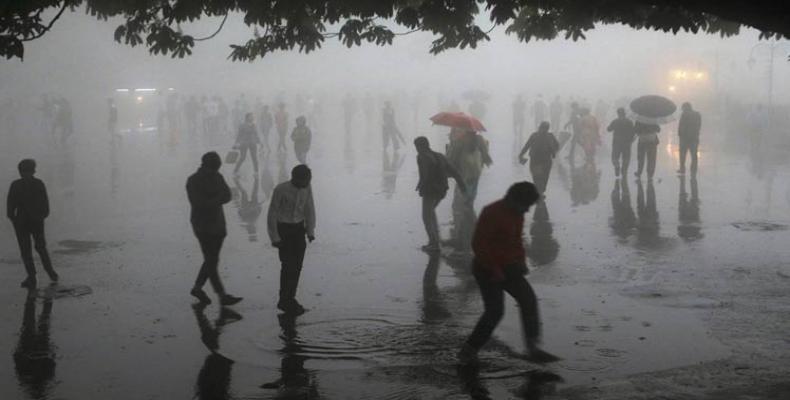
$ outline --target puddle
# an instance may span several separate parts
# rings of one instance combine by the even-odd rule
[[[81,240],[63,240],[58,242],[58,244],[61,248],[51,251],[56,254],[69,255],[82,254],[100,250],[101,249],[120,246],[120,243],[112,242],[91,241]]]
[[[739,230],[746,231],[783,231],[788,229],[788,225],[766,222],[749,221],[747,222],[737,222],[731,224]]]
[[[91,294],[92,290],[89,286],[83,285],[51,285],[51,286],[40,288],[36,291],[36,296],[43,299],[55,299],[69,297],[78,297]]]

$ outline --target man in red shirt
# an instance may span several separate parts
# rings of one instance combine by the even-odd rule
[[[505,198],[488,205],[482,211],[478,219],[473,239],[472,245],[475,256],[473,272],[481,292],[485,310],[474,330],[465,343],[458,356],[461,363],[468,364],[477,361],[477,352],[488,340],[504,314],[504,292],[510,294],[517,302],[519,306],[529,360],[540,363],[557,361],[559,358],[537,347],[540,336],[540,325],[537,302],[534,291],[523,275],[527,274],[526,255],[522,240],[524,215],[541,197],[535,185],[529,182],[519,182],[509,188]]]

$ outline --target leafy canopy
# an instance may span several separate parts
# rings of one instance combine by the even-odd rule
[[[391,45],[397,36],[419,31],[432,33],[435,38],[429,50],[435,54],[451,48],[474,48],[482,41],[490,41],[489,32],[496,26],[506,26],[506,32],[525,42],[563,37],[574,40],[585,39],[585,32],[600,24],[622,24],[635,28],[676,33],[680,31],[713,33],[728,36],[737,34],[742,25],[760,29],[763,38],[790,38],[790,2],[782,0],[715,0],[376,0],[18,0],[1,0],[0,5],[0,56],[23,59],[25,42],[37,39],[47,33],[64,12],[83,10],[100,21],[119,16],[125,21],[115,29],[114,37],[117,42],[132,46],[145,45],[152,54],[162,54],[180,58],[191,55],[196,42],[213,38],[224,26],[230,13],[238,13],[244,16],[244,23],[253,29],[247,42],[230,45],[229,59],[250,62],[276,51],[293,50],[308,52],[318,49],[328,39],[335,39],[350,47],[368,43]],[[215,34],[205,37],[196,37],[181,30],[180,24],[207,17],[224,17]],[[476,17],[483,12],[491,19],[488,27],[478,27]],[[56,16],[45,19],[43,15],[54,11]]]

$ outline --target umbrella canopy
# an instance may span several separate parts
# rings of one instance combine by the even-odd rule
[[[475,131],[486,131],[486,129],[478,119],[462,112],[440,112],[429,119],[436,125],[439,125]]]
[[[669,99],[662,96],[654,95],[647,95],[634,99],[630,104],[630,108],[632,112],[632,117],[639,122],[650,124],[663,124],[674,120],[674,114],[678,107]]]

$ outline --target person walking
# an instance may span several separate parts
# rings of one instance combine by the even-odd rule
[[[422,198],[422,218],[429,241],[422,249],[428,252],[440,251],[440,238],[439,227],[435,209],[445,196],[449,188],[448,181],[448,175],[453,178],[463,194],[467,191],[461,175],[450,165],[445,156],[432,150],[427,137],[421,136],[414,139],[414,144],[417,151],[417,162],[419,174],[419,179],[416,189]]]
[[[678,172],[680,174],[685,174],[686,158],[687,154],[690,154],[690,172],[692,175],[696,174],[698,165],[698,150],[700,131],[702,122],[700,113],[694,110],[689,102],[684,102],[681,107],[682,111],[678,126],[680,165]]]
[[[260,113],[259,120],[259,125],[261,130],[263,151],[268,154],[271,150],[270,141],[269,139],[271,130],[274,124],[274,118],[271,113],[268,105],[264,105]]]
[[[648,124],[637,121],[634,125],[634,131],[638,138],[637,149],[637,158],[638,166],[634,176],[641,179],[641,175],[644,170],[645,163],[647,163],[647,171],[648,179],[652,179],[654,175],[656,163],[657,149],[659,142],[658,134],[661,130],[658,124]]]
[[[577,143],[580,143],[580,126],[579,122],[581,118],[581,110],[577,102],[572,102],[570,106],[569,118],[565,125],[564,124],[563,130],[567,131],[570,126],[572,133],[569,152],[567,156],[567,160],[572,160],[575,154],[575,150]]]
[[[578,123],[579,127],[579,141],[585,153],[585,162],[589,164],[594,161],[597,148],[601,142],[599,129],[600,129],[598,120],[591,114],[589,108],[582,108],[580,112],[581,116]]]
[[[52,282],[57,282],[59,278],[58,274],[53,269],[46,245],[44,226],[44,220],[48,217],[50,212],[48,198],[45,184],[34,176],[36,169],[36,162],[32,159],[24,159],[19,162],[18,169],[21,179],[14,180],[10,186],[7,198],[7,216],[12,222],[20,250],[21,256],[27,275],[26,279],[21,283],[21,287],[30,288],[35,288],[37,283],[36,272],[32,251],[34,247],[40,257],[43,268]]]
[[[478,186],[484,167],[490,167],[493,162],[489,153],[488,141],[475,131],[453,128],[458,134],[451,133],[450,137],[455,137],[448,146],[446,157],[449,163],[458,173],[464,183],[465,193],[460,190],[461,186],[457,185],[453,193],[452,210],[454,228],[452,232],[453,243],[458,250],[466,251],[470,248],[475,219],[474,202],[476,198]]]
[[[523,141],[524,132],[526,117],[526,104],[522,95],[518,94],[512,104],[512,114],[514,138],[515,147],[520,146]]]
[[[397,126],[395,118],[395,111],[390,101],[386,101],[382,110],[382,140],[383,150],[387,151],[390,142],[392,143],[392,147],[395,152],[399,151],[400,145],[405,142]]]
[[[556,129],[560,126],[563,107],[559,96],[556,96],[549,106],[550,122],[551,126]]]
[[[546,120],[546,113],[548,108],[545,102],[544,102],[541,94],[539,94],[536,100],[533,104],[532,110],[534,119],[534,125],[536,129],[540,126],[540,124]]]
[[[252,161],[255,177],[258,173],[258,145],[260,141],[254,121],[254,117],[252,113],[246,113],[242,124],[238,126],[238,131],[234,147],[240,150],[240,156],[237,162],[234,170],[234,174],[238,175],[241,166],[246,159],[248,152]]]
[[[524,277],[527,273],[526,254],[522,238],[523,234],[524,216],[540,198],[540,194],[534,184],[525,181],[513,184],[508,190],[504,198],[485,207],[479,216],[473,239],[474,260],[473,265],[473,274],[481,292],[485,310],[475,327],[458,354],[459,361],[463,364],[472,364],[476,362],[478,352],[489,339],[504,314],[504,293],[506,292],[514,298],[519,306],[528,359],[533,362],[542,363],[557,361],[559,358],[539,348],[541,330],[537,300],[534,290]]]
[[[315,239],[316,214],[311,186],[312,174],[310,169],[303,163],[293,168],[291,172],[291,180],[280,184],[273,190],[267,217],[268,233],[273,246],[278,249],[281,265],[279,299],[277,307],[284,312],[298,315],[304,313],[305,309],[296,299],[296,295],[306,249],[305,237],[312,243]]]
[[[620,177],[621,172],[624,177],[627,173],[630,162],[632,144],[635,137],[634,127],[634,123],[626,117],[626,113],[624,108],[618,108],[617,113],[618,117],[611,122],[607,128],[607,132],[612,132],[612,153],[611,157],[616,177]]]
[[[287,134],[288,128],[288,119],[289,117],[287,112],[285,109],[285,103],[280,103],[276,112],[275,111],[274,120],[279,139],[278,144],[278,151],[286,152],[286,148],[285,139]]]
[[[529,151],[530,164],[529,168],[536,186],[541,195],[545,193],[546,188],[554,157],[559,149],[559,144],[556,138],[549,130],[550,124],[544,121],[539,126],[538,130],[532,134],[522,149],[519,155],[519,161],[524,165],[527,161],[523,156]]]
[[[226,223],[223,210],[223,205],[231,201],[231,192],[223,177],[219,172],[222,162],[220,156],[214,151],[202,155],[201,165],[197,171],[188,178],[186,185],[187,194],[191,207],[191,225],[200,245],[204,260],[190,294],[198,299],[202,303],[210,305],[211,301],[202,288],[209,280],[223,307],[241,302],[241,297],[232,296],[226,292],[218,272],[219,256],[226,234]]]
[[[292,140],[296,157],[299,163],[306,164],[306,160],[307,154],[311,146],[312,138],[311,130],[306,125],[306,117],[302,116],[296,118],[296,125],[291,135]]]

